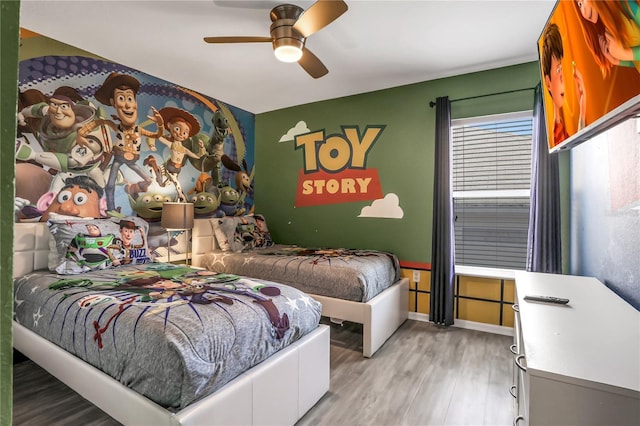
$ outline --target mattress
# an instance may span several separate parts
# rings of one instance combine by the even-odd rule
[[[214,272],[237,274],[280,282],[294,287],[306,293],[359,302],[367,302],[393,284],[399,279],[400,271],[398,259],[394,254],[372,250],[342,249],[325,249],[307,248],[289,245],[277,244],[271,247],[256,249],[237,253],[217,251],[209,253],[202,257],[201,265]]]
[[[169,410],[177,411],[212,393],[240,374],[316,328],[320,321],[321,305],[302,292],[286,285],[228,274],[221,274],[169,264],[152,263],[115,268],[77,275],[58,275],[45,271],[38,271],[14,280],[14,320],[71,353],[103,371],[130,388]]]

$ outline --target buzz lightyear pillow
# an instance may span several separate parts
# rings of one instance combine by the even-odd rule
[[[49,260],[49,270],[61,274],[79,274],[84,272],[130,264],[146,263],[151,261],[148,250],[147,244],[148,222],[136,217],[102,219],[62,218],[55,216],[47,222],[52,238],[52,242]]]

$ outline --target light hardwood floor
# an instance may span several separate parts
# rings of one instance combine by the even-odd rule
[[[331,383],[329,392],[298,422],[298,426],[317,425],[335,426],[344,425],[489,425],[494,426],[511,425],[513,421],[512,405],[513,400],[508,391],[510,385],[512,359],[508,347],[511,343],[511,337],[452,327],[446,328],[423,322],[408,320],[371,359],[362,358],[361,326],[357,324],[331,325]],[[14,425],[118,425],[115,421],[28,360],[14,365]]]

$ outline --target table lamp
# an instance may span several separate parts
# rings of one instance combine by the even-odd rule
[[[170,257],[170,249],[171,231],[186,231],[186,243],[187,247],[186,260],[185,264],[188,266],[190,254],[190,246],[189,231],[194,227],[194,204],[190,202],[164,202],[161,217],[161,226],[167,230],[168,238],[167,244],[168,254],[168,261],[171,262]]]

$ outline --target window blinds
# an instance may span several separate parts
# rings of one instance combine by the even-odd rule
[[[455,225],[456,265],[517,269],[525,269],[529,206],[531,164],[532,112],[527,112],[452,121],[452,171]]]

